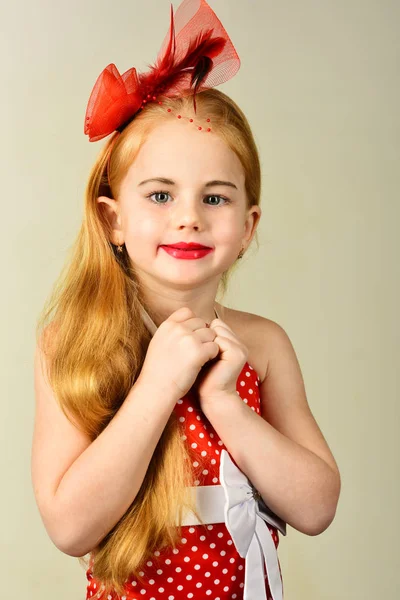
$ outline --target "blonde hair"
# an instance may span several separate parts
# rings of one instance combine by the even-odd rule
[[[125,249],[121,254],[110,241],[110,225],[96,200],[101,195],[118,198],[120,185],[146,137],[158,124],[172,118],[166,109],[170,107],[175,114],[188,114],[192,108],[192,96],[175,98],[161,97],[164,104],[150,103],[119,134],[115,133],[103,147],[90,173],[86,189],[84,218],[71,252],[38,318],[36,335],[43,343],[48,365],[48,376],[57,401],[67,418],[94,440],[114,417],[140,373],[151,337],[141,318],[139,301],[145,307],[134,268]],[[91,552],[94,577],[103,583],[104,595],[113,589],[123,595],[124,584],[131,575],[141,581],[140,568],[153,552],[168,546],[175,548],[180,540],[181,529],[176,524],[176,515],[187,509],[197,513],[188,494],[188,487],[194,485],[190,457],[182,438],[182,427],[173,411],[158,442],[139,492],[122,518]],[[259,204],[261,189],[260,162],[255,142],[246,117],[233,100],[219,90],[210,89],[196,95],[196,121],[211,118],[212,133],[199,132],[199,135],[219,135],[236,154],[244,169],[247,208]],[[218,291],[225,295],[228,278],[236,266],[236,261],[221,277]],[[52,335],[40,335],[51,324]],[[107,164],[110,150],[109,176],[111,188],[108,182]],[[78,559],[88,566],[83,557]]]

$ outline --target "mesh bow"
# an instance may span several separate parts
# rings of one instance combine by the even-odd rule
[[[174,15],[171,3],[169,31],[165,37],[154,65],[149,65],[149,71],[139,74],[134,66],[121,75],[114,64],[109,64],[98,77],[91,93],[85,114],[84,132],[91,142],[98,141],[116,130],[121,131],[148,102],[156,101],[158,93],[168,97],[192,95],[196,112],[196,93],[216,86],[232,78],[240,68],[240,59],[224,27],[205,0],[183,0]]]

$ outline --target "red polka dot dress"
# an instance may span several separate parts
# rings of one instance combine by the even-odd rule
[[[240,556],[224,522],[205,525],[183,526],[181,542],[176,549],[164,549],[160,552],[156,551],[143,567],[141,573],[146,583],[141,583],[132,577],[125,583],[123,596],[119,596],[116,592],[108,595],[107,599],[99,593],[101,589],[101,582],[94,580],[90,566],[86,572],[88,582],[86,600],[96,597],[106,600],[208,600],[243,600],[245,569],[245,559]],[[220,484],[219,475],[220,454],[222,449],[227,449],[215,430],[205,416],[193,394],[189,393],[177,402],[174,408],[182,425],[182,434],[191,455],[195,477],[195,485],[203,486]],[[242,399],[251,409],[260,414],[259,378],[255,370],[246,362],[238,378],[236,389]],[[279,544],[278,529],[265,522],[277,549]],[[272,600],[267,574],[264,566],[265,587],[267,600]],[[281,575],[280,563],[278,559],[279,571]]]

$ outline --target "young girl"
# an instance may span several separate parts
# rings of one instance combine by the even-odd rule
[[[270,319],[228,308],[216,301],[217,292],[225,293],[229,276],[255,236],[260,217],[260,161],[248,122],[236,103],[213,87],[235,74],[240,64],[237,53],[218,19],[204,0],[185,0],[174,15],[155,66],[138,76],[134,67],[121,76],[112,64],[99,76],[88,103],[84,130],[92,142],[115,132],[102,151],[91,173],[86,192],[85,216],[69,267],[39,319],[35,364],[36,417],[32,451],[32,478],[38,507],[48,534],[58,549],[81,560],[88,554],[86,598],[137,599],[283,600],[282,578],[276,550],[287,523],[310,536],[324,531],[334,518],[341,486],[337,465],[309,409],[296,354],[284,330]]]

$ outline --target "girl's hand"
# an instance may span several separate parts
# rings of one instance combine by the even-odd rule
[[[209,361],[215,359],[219,351],[218,344],[214,342],[215,332],[206,326],[204,320],[197,318],[189,307],[181,307],[169,316],[158,328],[149,344],[139,379],[149,381],[168,394],[182,398],[192,387],[202,367]]]
[[[210,329],[213,329],[216,334],[214,341],[218,344],[220,351],[218,355],[213,359],[209,361],[202,367],[192,388],[194,392],[198,394],[199,403],[203,411],[214,403],[220,401],[226,401],[229,396],[237,395],[236,384],[239,376],[248,357],[248,349],[232,330],[220,319],[214,319],[210,324]]]

